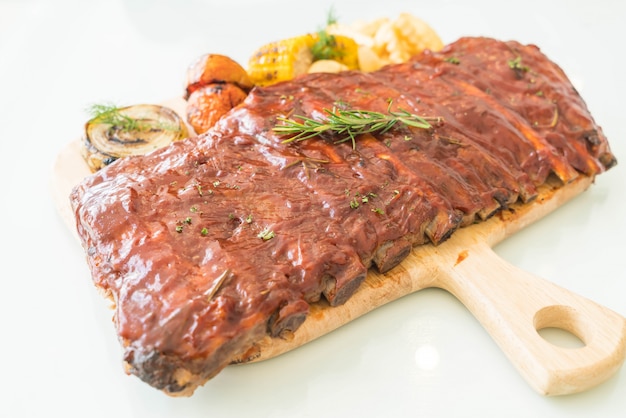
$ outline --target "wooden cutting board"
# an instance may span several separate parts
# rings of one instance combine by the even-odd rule
[[[626,357],[626,319],[609,309],[511,265],[499,257],[492,249],[499,242],[544,216],[587,189],[593,182],[592,178],[582,176],[566,186],[553,178],[541,188],[539,197],[531,203],[517,205],[496,215],[487,221],[456,231],[449,240],[438,246],[424,245],[415,248],[401,264],[384,275],[372,270],[358,291],[343,306],[331,307],[323,301],[312,306],[308,318],[297,331],[283,339],[266,337],[241,359],[234,358],[234,362],[259,361],[280,355],[330,332],[378,307],[421,289],[435,287],[447,290],[461,301],[483,326],[530,385],[541,394],[550,395],[570,394],[586,390],[606,380],[620,368]],[[53,167],[52,192],[58,210],[71,232],[78,238],[69,199],[71,188],[91,173],[80,153],[80,140],[75,140],[60,152]],[[546,328],[558,328],[575,334],[585,345],[577,349],[559,347],[545,340],[537,331]],[[184,102],[181,98],[164,104],[183,114]]]

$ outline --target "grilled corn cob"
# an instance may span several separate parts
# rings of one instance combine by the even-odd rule
[[[315,39],[312,49],[314,61],[330,59],[338,62],[344,65],[350,69],[359,69],[358,52],[358,45],[355,40],[347,36],[330,34],[325,29],[313,35]]]
[[[301,74],[305,74],[313,61],[313,55],[311,49],[316,39],[311,35],[304,35],[267,44],[257,49],[250,59],[248,65],[248,74],[253,83],[261,86],[268,85],[291,79]]]
[[[331,35],[323,31],[316,33],[299,36],[267,44],[255,51],[248,63],[248,73],[252,81],[257,85],[264,86],[291,79],[299,75],[307,73],[313,62],[320,60],[335,60],[349,69],[358,69],[358,46],[354,40],[346,36],[340,35]]]

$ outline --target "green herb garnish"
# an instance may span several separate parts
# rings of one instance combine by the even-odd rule
[[[260,232],[257,236],[259,238],[260,238],[265,241],[269,240],[273,238],[274,238],[275,234],[274,232],[268,229],[264,229],[264,230]]]
[[[343,52],[337,46],[337,41],[334,35],[328,33],[326,29],[324,28],[317,31],[318,39],[312,46],[311,51],[314,61],[326,59],[335,59],[343,57]],[[333,9],[331,8],[328,13],[326,27],[333,25],[338,21]]]
[[[522,78],[523,77],[523,73],[527,72],[530,70],[528,66],[522,64],[522,60],[520,56],[518,56],[514,59],[508,61],[508,65],[515,73],[518,78]]]
[[[448,57],[450,58],[446,58],[444,61],[452,64],[459,65],[460,63],[460,59],[456,57]]]
[[[328,119],[317,120],[302,116],[294,116],[295,119],[279,117],[277,120],[283,124],[275,126],[273,131],[281,135],[291,135],[291,137],[283,141],[285,143],[304,140],[328,132],[342,136],[336,143],[352,141],[353,149],[356,145],[356,135],[376,132],[385,133],[398,123],[421,129],[432,129],[431,122],[442,122],[441,117],[422,117],[401,109],[396,111],[391,111],[391,100],[386,113],[364,110],[342,109],[335,107],[331,110],[323,109]]]
[[[122,108],[112,104],[92,104],[87,110],[91,117],[91,122],[95,122],[110,125],[123,132],[144,132],[156,130],[160,130],[173,131],[179,128],[175,125],[149,119],[133,118],[126,115],[123,112],[125,108]]]

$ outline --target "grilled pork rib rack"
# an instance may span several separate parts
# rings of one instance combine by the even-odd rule
[[[601,130],[563,71],[535,46],[484,38],[462,38],[436,53],[428,51],[407,63],[389,66],[373,73],[312,74],[292,81],[253,90],[244,103],[229,113],[209,132],[143,156],[123,159],[85,179],[71,193],[71,205],[95,284],[115,299],[115,322],[129,372],[170,395],[188,395],[269,334],[278,338],[297,329],[307,317],[309,306],[324,297],[332,306],[344,303],[362,283],[372,265],[384,272],[396,266],[417,244],[439,244],[460,228],[486,219],[517,201],[530,202],[537,194],[537,187],[553,174],[566,184],[581,175],[593,177],[617,163]],[[302,115],[317,119],[324,117],[324,110],[339,106],[385,112],[391,99],[393,108],[442,119],[429,130],[398,125],[384,133],[358,136],[354,145],[329,136],[288,143],[273,131],[279,117]]]

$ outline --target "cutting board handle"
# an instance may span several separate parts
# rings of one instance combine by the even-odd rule
[[[576,393],[588,389],[609,378],[619,369],[626,355],[626,319],[613,311],[552,283],[513,266],[496,254],[488,244],[475,241],[459,254],[439,254],[442,258],[436,285],[452,293],[470,310],[532,387],[540,393],[546,395],[558,395]],[[566,348],[555,345],[544,339],[537,331],[548,327],[562,329],[578,337],[585,345],[579,348]]]

